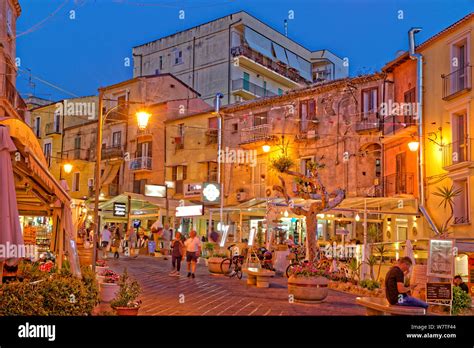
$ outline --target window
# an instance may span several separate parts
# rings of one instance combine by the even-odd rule
[[[252,184],[255,198],[265,198],[266,196],[266,163],[262,160],[258,160],[256,166],[252,168]]]
[[[40,117],[36,117],[35,120],[34,130],[36,137],[40,138],[40,131],[41,123],[41,119]]]
[[[208,119],[208,128],[212,130],[217,130],[218,128],[218,119],[217,117],[213,117]]]
[[[183,149],[184,147],[185,126],[184,124],[179,124],[178,127],[178,135],[175,139],[176,150],[177,149]]]
[[[54,120],[53,124],[54,128],[54,132],[59,133],[60,133],[60,116],[61,116],[59,112],[55,112],[54,115]]]
[[[453,53],[452,66],[451,71],[455,72],[452,77],[452,92],[456,92],[462,90],[468,86],[467,81],[468,76],[467,73],[468,59],[467,52],[468,54],[467,45],[467,39],[464,39],[454,44],[452,49]]]
[[[310,99],[308,100],[300,101],[300,131],[303,132],[307,131],[308,127],[309,120],[313,120],[315,117],[315,103],[314,99]]]
[[[403,194],[407,193],[406,184],[406,153],[404,152],[396,155],[396,166],[395,187],[395,193],[398,194]]]
[[[254,120],[254,126],[259,126],[268,124],[268,120],[267,113],[265,112],[263,113],[259,113],[254,115],[253,122]]]
[[[416,88],[412,88],[410,89],[404,93],[404,101],[405,105],[409,105],[410,106],[404,108],[403,113],[404,116],[414,117],[416,110],[417,112],[416,105]]]
[[[183,63],[183,57],[182,52],[183,51],[175,49],[177,50],[174,50],[174,57],[175,55],[174,61],[174,65],[178,65]]]
[[[366,89],[362,91],[362,118],[366,120],[369,116],[369,114],[372,114],[376,112],[378,107],[377,108],[378,102],[378,88],[376,87],[374,88]]]
[[[208,162],[207,165],[207,181],[210,182],[217,182],[218,163],[216,162]]]
[[[313,157],[307,157],[309,158],[304,158],[300,160],[300,164],[301,174],[308,176],[310,176],[311,173],[310,168],[310,163],[315,160],[314,159]]]
[[[134,175],[133,188],[133,193],[143,194],[145,190],[145,185],[147,184],[147,180],[145,179],[136,179]]]
[[[179,181],[186,180],[187,178],[187,166],[175,166],[173,167],[172,168],[172,181]]]
[[[121,145],[121,136],[122,132],[120,131],[116,132],[113,132],[112,139],[112,147],[120,147]]]
[[[147,142],[137,143],[137,158],[146,157],[152,157],[152,142],[151,141]]]
[[[93,189],[94,187],[94,178],[88,178],[88,187],[89,189]]]
[[[80,159],[81,153],[81,138],[82,137],[78,136],[74,138],[74,159]]]
[[[267,82],[265,81],[263,81],[263,84],[264,96],[268,95],[267,94]]]
[[[461,113],[452,115],[452,137],[453,141],[452,148],[452,163],[463,162],[468,160],[467,143],[467,134],[466,117],[465,113]]]
[[[163,68],[163,56],[160,56],[159,59],[159,67],[160,73]]]
[[[79,172],[75,172],[73,176],[73,180],[72,189],[73,192],[78,192],[80,189],[80,174]]]
[[[51,164],[52,148],[52,144],[50,143],[45,143],[44,146],[44,154],[48,163],[48,166],[52,165]]]
[[[250,76],[247,72],[243,72],[243,89],[249,91],[250,89]]]
[[[279,96],[283,95],[283,90],[280,88],[278,88],[278,94]]]
[[[463,179],[461,180],[457,180],[453,181],[454,188],[460,190],[460,194],[454,198],[454,219],[453,224],[458,224],[469,223],[470,219],[469,214],[469,203],[468,199],[469,195],[469,189],[467,179]]]
[[[7,32],[8,36],[12,37],[14,35],[13,30],[13,12],[9,5],[7,5],[7,9],[6,24]]]
[[[233,123],[232,126],[232,133],[237,133],[238,131],[238,123]]]

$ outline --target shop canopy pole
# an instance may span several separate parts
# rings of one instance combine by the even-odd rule
[[[241,242],[242,242],[243,232],[243,218],[242,211],[240,208],[239,213],[239,237],[238,241]]]
[[[212,218],[212,212],[210,209],[209,213],[208,228],[207,234],[208,240],[209,241],[211,241],[212,223],[213,221]]]
[[[367,218],[367,201],[368,200],[364,199],[364,223],[363,248],[362,252],[363,258],[362,256],[361,278],[362,280],[366,279],[367,271],[367,261],[368,257],[367,252],[367,232],[368,228],[367,223],[368,225]]]

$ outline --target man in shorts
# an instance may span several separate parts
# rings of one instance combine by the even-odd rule
[[[187,277],[195,278],[195,273],[197,261],[201,253],[201,242],[197,235],[196,231],[192,230],[190,233],[190,237],[185,241],[186,253],[187,266],[188,272]]]

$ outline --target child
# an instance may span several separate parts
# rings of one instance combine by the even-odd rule
[[[184,246],[184,245],[181,238],[181,234],[180,232],[176,232],[175,236],[171,243],[171,247],[172,253],[171,251],[172,259],[172,270],[169,275],[174,276],[180,276],[180,268],[183,255],[182,250]]]

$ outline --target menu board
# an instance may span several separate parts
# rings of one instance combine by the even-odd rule
[[[454,260],[454,240],[436,240],[432,239],[430,242],[429,253],[428,266],[428,270],[427,274],[431,276],[443,278],[453,278]]]
[[[426,297],[427,301],[432,300],[452,300],[452,285],[453,284],[445,282],[447,283],[427,283],[426,290]]]

